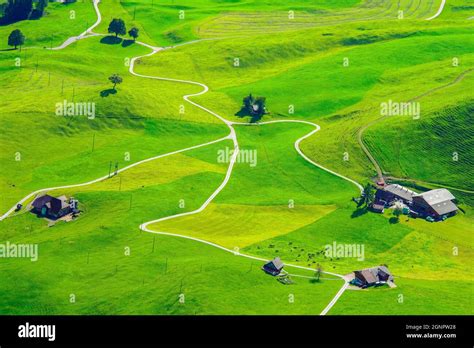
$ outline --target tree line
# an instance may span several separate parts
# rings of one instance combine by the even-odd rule
[[[48,6],[49,0],[37,0],[34,4],[32,0],[8,0],[6,4],[3,5],[3,16],[0,20],[1,24],[9,24],[28,19],[36,19],[40,18],[44,15],[46,7]]]
[[[126,35],[126,29],[125,22],[121,19],[113,19],[110,23],[108,28],[108,32],[118,37],[118,35]],[[23,33],[18,29],[11,32],[8,38],[8,45],[14,47],[16,50],[18,46],[22,46],[25,41],[25,37]],[[139,28],[133,27],[128,31],[128,35],[135,41],[139,35]],[[44,0],[39,0],[42,1]]]

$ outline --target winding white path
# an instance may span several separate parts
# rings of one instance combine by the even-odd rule
[[[307,138],[308,138],[320,130],[320,126],[315,123],[309,121],[299,120],[271,120],[273,121],[268,121],[256,123],[248,123],[232,122],[233,125],[257,126],[276,123],[301,123],[310,125],[316,128],[315,130],[298,139],[294,144],[296,151],[307,161],[313,165],[329,173],[345,180],[355,185],[362,193],[364,188],[357,182],[349,178],[327,168],[315,162],[305,155],[300,148],[300,143]]]
[[[103,34],[99,34],[93,33],[93,29],[95,29],[101,22],[102,18],[98,5],[100,1],[101,0],[93,0],[93,4],[97,17],[97,19],[95,23],[85,31],[82,33],[80,35],[68,38],[64,43],[59,46],[50,48],[46,48],[52,50],[59,50],[63,49],[67,47],[71,44],[80,40],[91,37],[97,36],[101,36]]]
[[[442,0],[442,1],[438,10],[436,14],[435,14],[431,17],[430,17],[425,20],[432,20],[438,17],[442,12],[445,6],[446,2],[446,0]]]

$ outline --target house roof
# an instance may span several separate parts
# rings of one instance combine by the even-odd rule
[[[368,283],[373,283],[377,282],[377,279],[375,274],[373,273],[371,269],[365,269],[360,272],[361,274]]]
[[[386,266],[377,266],[375,267],[369,268],[358,271],[361,276],[369,283],[374,283],[380,281],[379,274],[379,272],[382,272],[388,275],[389,280],[392,276],[390,272]]]
[[[276,257],[276,258],[268,263],[268,264],[272,264],[276,269],[281,270],[284,266],[284,265],[280,258],[278,257]]]
[[[51,201],[54,197],[48,195],[44,195],[42,196],[37,198],[33,201],[32,206],[37,209],[41,209],[42,207],[48,203],[52,202]]]
[[[388,269],[386,266],[380,265],[382,266],[374,267],[379,270],[380,270],[389,275],[391,275],[390,271]]]
[[[391,193],[405,200],[410,201],[414,198],[412,197],[418,194],[417,193],[397,184],[389,184],[383,188],[383,190]]]
[[[51,213],[56,214],[62,209],[68,207],[69,205],[67,201],[67,197],[65,196],[61,196],[57,198],[49,195],[46,195],[39,197],[33,201],[32,206],[37,209],[40,210],[44,206],[45,206],[49,209]]]
[[[452,201],[448,200],[444,202],[437,203],[431,206],[435,212],[439,215],[449,214],[450,213],[458,210],[457,206],[452,202]]]
[[[434,208],[434,204],[435,205],[442,202],[454,200],[455,198],[451,193],[451,192],[446,189],[442,188],[443,189],[437,189],[429,191],[419,194],[416,195],[416,197],[422,197],[426,202],[427,203]]]

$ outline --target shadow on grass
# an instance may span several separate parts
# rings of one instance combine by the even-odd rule
[[[134,40],[126,39],[124,41],[123,39],[122,46],[123,47],[127,47],[135,43],[135,41]]]
[[[117,93],[117,90],[116,90],[112,88],[110,89],[103,90],[100,92],[100,96],[103,97],[107,97],[112,94],[112,95]]]
[[[237,116],[241,118],[250,117],[250,123],[255,123],[261,120],[263,116],[263,114],[260,115],[256,114],[252,114],[248,112],[249,111],[244,108],[243,108],[236,113],[235,112],[235,116]]]
[[[122,40],[120,37],[110,36],[105,36],[107,37],[103,37],[100,41],[101,42],[99,43],[112,45],[119,44],[123,41]]]
[[[365,206],[364,208],[358,208],[351,214],[351,218],[357,218],[366,214],[367,214],[368,210]]]

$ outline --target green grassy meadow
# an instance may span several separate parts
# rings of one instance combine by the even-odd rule
[[[322,128],[299,145],[306,157],[364,185],[377,174],[356,139],[360,129],[369,124],[362,139],[386,174],[418,190],[447,186],[456,197],[462,210],[448,221],[432,223],[403,216],[395,222],[391,210],[379,215],[357,210],[351,199],[360,195],[356,185],[312,165],[297,153],[294,143],[315,128],[306,123],[280,123],[234,127],[240,150],[256,153],[255,163],[236,162],[228,183],[203,212],[149,225],[150,230],[196,238],[267,260],[279,255],[284,262],[344,275],[361,268],[387,264],[395,277],[396,289],[346,290],[328,315],[421,314],[472,314],[474,239],[473,113],[474,51],[472,32],[473,0],[450,0],[439,17],[427,22],[437,11],[442,0],[363,0],[319,1],[193,0],[102,0],[99,5],[103,20],[94,31],[105,35],[111,18],[123,18],[127,26],[140,28],[140,42],[167,49],[135,61],[136,74],[199,82],[209,86],[209,92],[189,99],[233,122],[250,122],[249,117],[238,116],[244,95],[266,96],[269,113],[261,120],[301,120],[316,123]],[[79,187],[49,190],[48,194],[73,196],[80,201],[81,216],[72,222],[58,221],[53,227],[24,208],[0,222],[0,242],[38,244],[39,260],[0,258],[0,314],[28,314],[281,315],[290,314],[319,315],[343,285],[343,279],[327,276],[318,282],[297,275],[314,276],[312,271],[286,266],[295,284],[285,285],[261,271],[262,262],[236,255],[195,240],[140,231],[142,223],[198,209],[224,181],[229,163],[219,160],[219,153],[234,148],[230,138],[212,144],[142,163],[102,181]],[[85,183],[143,160],[220,139],[229,135],[229,128],[210,113],[183,100],[183,96],[203,91],[199,85],[133,76],[129,71],[130,59],[151,53],[151,49],[124,39],[112,44],[105,36],[88,37],[59,50],[48,50],[85,31],[97,20],[91,0],[82,0],[72,4],[49,3],[45,17],[0,27],[0,216],[28,194],[39,189]],[[380,104],[389,100],[420,102],[420,119],[402,116],[381,119]],[[365,259],[325,257],[324,247],[333,243],[365,245]],[[56,115],[56,106],[62,102],[95,103],[95,117]],[[26,42],[18,51],[7,47],[7,37],[14,28],[25,33]],[[118,74],[124,79],[114,92],[108,76]]]

